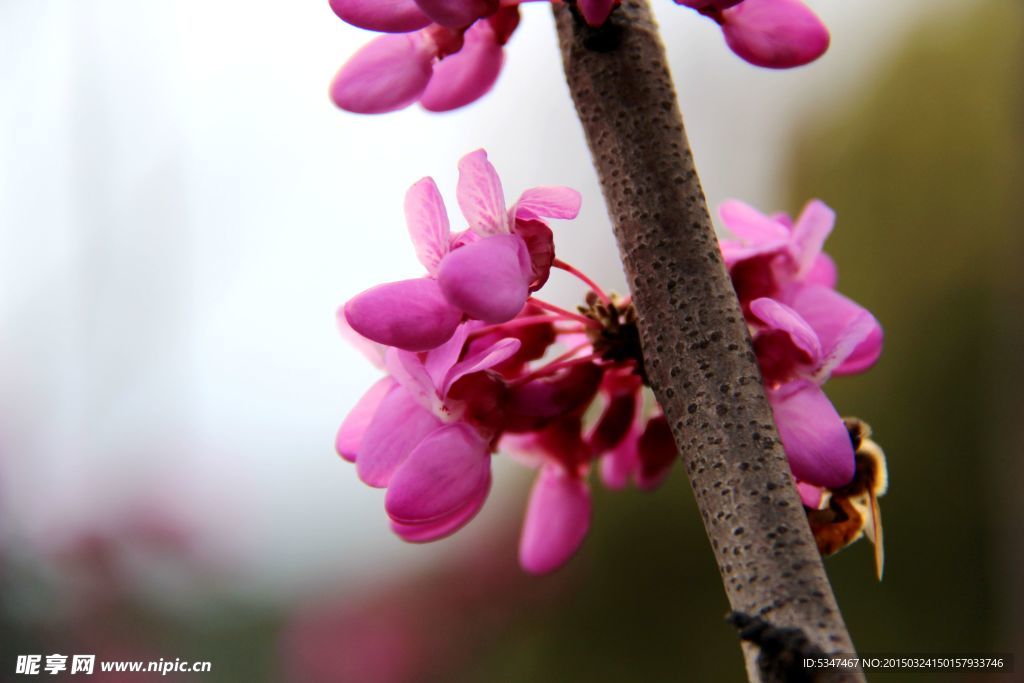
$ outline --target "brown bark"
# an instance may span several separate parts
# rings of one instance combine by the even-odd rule
[[[666,59],[656,26],[644,0],[625,0],[602,29],[587,28],[571,5],[557,3],[554,8],[566,76],[598,172],[636,306],[647,374],[656,396],[670,422],[708,534],[737,623],[746,625],[745,655],[751,680],[788,680],[788,674],[778,672],[779,661],[813,652],[850,653],[854,651],[796,492],[775,427],[741,310],[720,256],[717,241],[687,141]],[[832,673],[814,680],[864,680],[860,673]]]

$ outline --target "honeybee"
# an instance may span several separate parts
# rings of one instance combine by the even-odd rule
[[[873,544],[877,577],[881,581],[884,564],[884,551],[880,509],[878,499],[887,491],[888,477],[885,457],[881,447],[870,438],[871,426],[857,418],[843,418],[855,450],[855,474],[853,480],[845,486],[825,491],[822,509],[807,509],[808,519],[820,552],[824,557],[833,554],[864,536]]]

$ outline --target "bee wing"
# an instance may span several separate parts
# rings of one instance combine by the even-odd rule
[[[877,577],[880,582],[882,578],[884,567],[884,547],[880,508],[877,497],[873,491],[869,493],[871,518],[870,523],[866,528],[866,532],[869,539],[873,542]]]

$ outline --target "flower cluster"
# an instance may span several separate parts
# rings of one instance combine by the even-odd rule
[[[336,450],[355,465],[358,477],[370,486],[386,488],[385,508],[394,531],[406,541],[425,542],[448,536],[471,520],[483,505],[491,484],[491,455],[499,449],[540,470],[527,507],[520,548],[520,562],[529,572],[544,573],[561,566],[578,548],[588,530],[591,511],[587,475],[596,462],[607,485],[618,489],[632,480],[646,489],[657,485],[667,473],[676,453],[666,421],[656,409],[644,410],[635,318],[628,301],[604,293],[585,275],[556,258],[548,218],[574,218],[579,210],[579,194],[567,188],[547,187],[529,189],[507,210],[502,186],[484,151],[477,151],[461,159],[457,198],[468,228],[452,233],[446,209],[433,181],[427,178],[412,186],[405,201],[409,232],[426,273],[422,278],[380,285],[355,296],[340,311],[339,326],[387,375],[370,388],[348,415],[337,434]],[[534,297],[554,267],[578,277],[589,287],[588,306],[574,313]],[[583,418],[596,399],[603,404],[595,421]]]
[[[341,69],[331,85],[331,97],[340,108],[357,113],[382,113],[398,110],[417,102],[429,111],[446,111],[465,106],[487,93],[497,80],[504,61],[504,47],[519,23],[519,5],[529,0],[329,0],[333,11],[343,20],[357,27],[384,33],[359,50]],[[817,17],[799,0],[674,0],[714,20],[719,25],[730,48],[748,62],[767,68],[789,68],[809,63],[825,52],[829,43],[829,32]],[[584,20],[592,26],[601,27],[618,4],[618,0],[579,0],[575,3]]]
[[[503,188],[484,151],[478,150],[460,160],[457,197],[467,228],[453,233],[442,197],[431,178],[420,180],[406,193],[405,212],[410,235],[425,273],[422,277],[378,285],[351,298],[338,314],[341,331],[387,374],[367,391],[340,426],[335,447],[367,485],[386,489],[385,508],[393,530],[406,541],[425,542],[445,537],[468,523],[480,510],[491,487],[491,455],[500,450],[539,470],[528,504],[520,544],[520,562],[530,572],[545,573],[562,565],[584,541],[591,515],[588,476],[595,466],[607,488],[654,488],[665,478],[677,453],[668,421],[653,400],[644,401],[645,374],[634,310],[629,299],[606,294],[593,280],[555,256],[553,233],[546,219],[573,219],[580,209],[580,195],[565,187],[532,187],[507,208]],[[862,372],[876,361],[881,350],[882,329],[870,313],[835,291],[836,268],[821,248],[835,221],[832,211],[819,201],[811,201],[795,223],[785,216],[766,217],[745,204],[732,200],[721,207],[722,218],[737,238],[720,244],[748,324],[782,441],[805,506],[819,508],[826,490],[846,485],[854,476],[854,450],[846,427],[820,387],[830,376]],[[572,274],[587,286],[586,304],[573,313],[536,297],[554,268]]]
[[[833,211],[817,199],[807,204],[795,223],[786,215],[765,216],[744,203],[729,200],[720,209],[721,220],[737,239],[721,241],[721,249],[750,330],[779,433],[805,506],[819,508],[824,490],[844,486],[854,477],[854,449],[846,426],[821,388],[830,377],[863,372],[876,362],[882,350],[882,328],[871,313],[836,291],[837,273],[835,264],[821,249],[836,220]]]

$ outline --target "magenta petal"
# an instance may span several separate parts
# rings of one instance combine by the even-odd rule
[[[385,501],[385,507],[390,518],[402,524],[414,524],[439,520],[463,508],[476,497],[489,472],[490,460],[487,442],[471,426],[457,421],[438,429],[421,442],[409,455],[404,464],[391,479]]]
[[[696,9],[704,9],[708,8],[725,9],[738,4],[744,0],[674,0],[677,4]]]
[[[790,232],[783,224],[776,220],[763,214],[744,202],[737,200],[728,200],[719,205],[719,214],[726,228],[737,237],[746,245],[750,246],[770,244],[777,245],[783,244],[789,240]]]
[[[587,24],[593,27],[598,27],[604,24],[611,12],[615,4],[616,0],[578,0],[577,5]]]
[[[582,199],[580,193],[571,188],[560,186],[542,186],[528,189],[520,197],[512,209],[513,218],[528,220],[543,218],[572,219],[576,217],[580,211]]]
[[[431,275],[435,274],[440,261],[449,252],[450,232],[450,225],[443,200],[432,178],[427,177],[419,181],[410,188],[406,195],[404,207],[408,230],[416,250],[417,257]]]
[[[471,230],[482,236],[506,233],[510,231],[502,186],[496,171],[488,159],[485,151],[482,148],[464,156],[459,163],[459,176],[456,193],[458,202],[464,216]]]
[[[489,369],[501,363],[515,355],[519,350],[521,346],[520,340],[515,338],[505,338],[496,342],[489,347],[479,350],[453,366],[446,376],[441,389],[444,395],[460,379],[467,375]]]
[[[361,446],[363,435],[374,417],[381,402],[395,385],[394,381],[388,376],[377,381],[360,399],[350,411],[344,420],[336,436],[336,450],[341,457],[350,462],[355,462],[357,454]]]
[[[804,276],[804,283],[811,285],[818,285],[835,289],[838,278],[837,268],[832,258],[827,254],[822,251],[817,257]]]
[[[433,48],[418,33],[379,36],[353,55],[337,74],[331,86],[331,97],[337,106],[351,112],[369,114],[383,113],[401,109],[418,100],[427,86],[432,74]]]
[[[638,465],[637,443],[640,435],[638,430],[631,430],[620,443],[601,458],[599,471],[601,479],[607,488],[614,490],[621,490],[628,484]]]
[[[510,392],[507,405],[508,429],[515,431],[531,431],[541,428],[556,418],[569,414],[590,402],[596,393],[602,378],[602,370],[595,364],[587,363],[566,368],[554,374],[517,385]]]
[[[801,481],[830,488],[835,488],[849,483],[854,473],[854,452],[848,432],[841,418],[825,394],[815,383],[799,380],[769,392],[769,398],[781,440],[794,475]]]
[[[435,415],[439,415],[442,404],[440,395],[424,363],[420,354],[395,348],[389,348],[385,360],[387,370],[392,378],[423,407]]]
[[[354,26],[373,31],[392,33],[404,33],[422,28],[430,24],[430,18],[422,12],[414,0],[330,0],[330,6],[340,19]]]
[[[472,103],[490,91],[500,74],[504,60],[504,50],[497,40],[490,24],[486,22],[479,22],[466,32],[462,50],[440,61],[434,68],[434,74],[419,103],[429,111],[440,112],[453,110]]]
[[[810,359],[810,363],[816,365],[821,358],[823,353],[818,336],[815,331],[796,311],[770,298],[759,298],[750,303],[750,311],[755,318],[769,329],[784,332],[789,338],[793,345]]]
[[[796,486],[801,499],[802,504],[806,507],[817,510],[821,508],[824,491],[821,487],[803,482],[797,481]]]
[[[496,10],[498,5],[498,0],[416,0],[421,10],[435,22],[448,28],[459,29],[469,25],[479,18],[490,14]]]
[[[638,487],[647,490],[652,490],[661,484],[669,474],[672,464],[676,461],[678,453],[670,427],[666,418],[662,414],[649,419],[637,445],[639,465],[635,478]]]
[[[610,396],[587,439],[588,443],[595,455],[600,455],[614,448],[626,438],[634,422],[634,417],[641,397],[638,391],[629,391]]]
[[[356,457],[357,474],[364,483],[376,487],[388,486],[396,470],[405,462],[411,451],[430,434],[440,428],[442,423],[400,386],[394,388],[384,397],[363,436],[361,445]]]
[[[336,321],[340,334],[373,365],[379,369],[384,370],[384,357],[387,348],[383,345],[366,338],[353,329],[346,318],[344,312],[344,307],[340,307],[336,314]]]
[[[438,273],[438,283],[449,303],[473,318],[494,324],[505,322],[516,316],[525,304],[532,275],[532,266],[525,243],[519,236],[508,234],[491,236],[455,249],[444,258]]]
[[[805,277],[817,264],[817,258],[822,252],[823,246],[835,223],[835,211],[819,200],[812,200],[805,206],[793,228],[792,236],[794,249],[793,257],[797,265],[796,277]]]
[[[755,65],[770,68],[790,68],[809,63],[822,55],[828,47],[830,38],[827,29],[817,16],[799,0],[743,0],[745,1],[723,12],[721,23],[725,38],[729,46],[738,56]]]
[[[829,288],[816,285],[790,287],[784,294],[784,301],[812,327],[819,337],[823,351],[828,355],[831,374],[838,376],[863,371],[875,363],[881,353],[883,336],[881,327],[876,319],[863,307],[841,294]]]
[[[461,311],[450,304],[436,281],[427,277],[379,285],[363,292],[347,302],[344,308],[345,317],[353,329],[363,336],[379,343],[411,351],[424,351],[442,344],[452,336],[462,318]]]
[[[390,524],[393,531],[404,540],[411,543],[425,543],[441,539],[454,533],[464,526],[476,516],[486,500],[490,487],[492,478],[489,469],[485,480],[478,493],[461,508],[437,520],[419,523],[403,523],[392,520]]]
[[[562,566],[578,549],[585,537],[590,524],[591,506],[589,493],[585,482],[568,474],[559,467],[547,466],[540,472],[531,492],[521,537],[519,551],[520,564],[526,571],[536,574],[548,573]]]
[[[466,321],[459,325],[452,337],[445,343],[427,352],[423,358],[423,366],[429,376],[433,387],[437,388],[442,396],[446,392],[445,383],[445,378],[451,370],[458,362],[464,351],[468,352],[466,345],[471,330],[483,324],[473,321]]]
[[[831,376],[840,376],[861,373],[872,367],[880,357],[883,345],[883,331],[880,325],[875,321],[866,337],[854,349],[847,358],[834,367],[831,372]]]

